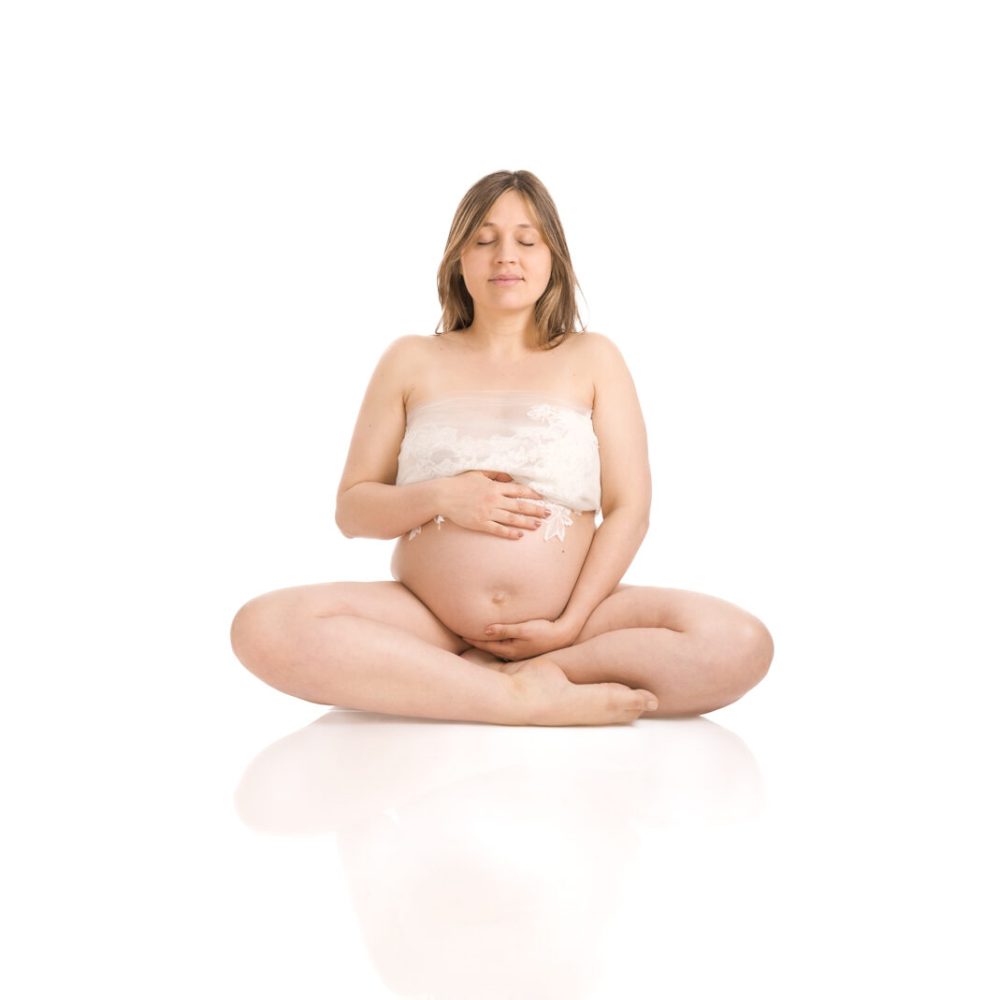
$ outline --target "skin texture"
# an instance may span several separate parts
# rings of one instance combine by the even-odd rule
[[[647,531],[651,492],[645,425],[631,375],[617,347],[600,333],[568,334],[552,350],[538,350],[533,308],[548,283],[552,259],[525,199],[512,190],[500,197],[461,258],[463,276],[476,307],[472,328],[430,337],[403,337],[391,344],[376,367],[361,406],[338,494],[337,521],[345,534],[397,539],[391,566],[393,582],[320,584],[266,593],[240,609],[232,626],[233,649],[247,668],[280,690],[320,703],[417,716],[510,724],[603,724],[630,721],[642,714],[672,716],[709,712],[738,698],[766,674],[773,652],[772,639],[760,620],[729,603],[706,595],[666,588],[628,586],[620,582]],[[542,541],[539,529],[546,513],[534,491],[510,481],[504,470],[477,470],[427,483],[395,487],[396,462],[408,408],[457,390],[515,388],[540,391],[590,408],[601,455],[602,521],[596,531],[593,513],[576,516],[563,541]],[[413,540],[406,536],[417,524],[426,525]],[[426,524],[438,513],[445,523]]]

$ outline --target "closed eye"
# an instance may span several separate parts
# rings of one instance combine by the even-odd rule
[[[491,245],[494,241],[477,241],[477,245],[482,246]],[[518,241],[522,246],[530,247],[535,245],[535,243],[529,243]]]

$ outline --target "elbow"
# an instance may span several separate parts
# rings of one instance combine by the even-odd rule
[[[334,521],[344,537],[349,538],[355,537],[350,528],[350,522],[342,500],[342,496],[339,496],[336,503]]]
[[[355,517],[338,503],[335,513],[335,523],[344,537],[350,540],[357,537],[372,538],[382,540],[394,538],[395,536],[372,530],[369,525],[359,524]]]
[[[623,523],[627,522],[631,523],[641,540],[646,536],[650,525],[650,506],[639,506],[627,504],[618,504],[602,510],[602,519],[606,520],[613,515]]]
[[[641,538],[644,538],[648,531],[650,526],[650,515],[651,505],[647,503],[637,508],[635,515],[635,519],[637,527],[640,532]]]
[[[640,545],[644,541],[649,529],[649,519],[648,514],[640,520],[637,526],[638,539]]]

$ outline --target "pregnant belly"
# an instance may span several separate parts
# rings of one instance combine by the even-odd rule
[[[415,594],[447,628],[464,637],[483,638],[486,625],[517,622],[539,618],[554,620],[562,613],[575,585],[595,532],[595,512],[573,513],[573,524],[565,529],[565,540],[543,540],[544,527],[526,531],[520,539],[509,539],[463,528],[448,521],[427,524],[413,540],[401,535],[394,550],[391,567],[392,576]]]

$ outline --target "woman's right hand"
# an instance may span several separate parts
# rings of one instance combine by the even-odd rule
[[[481,531],[512,539],[522,537],[524,530],[536,529],[549,514],[548,509],[532,501],[544,499],[541,495],[529,487],[514,482],[508,473],[489,470],[470,470],[448,478],[449,489],[446,494],[446,507],[441,513],[449,520],[467,529]]]

